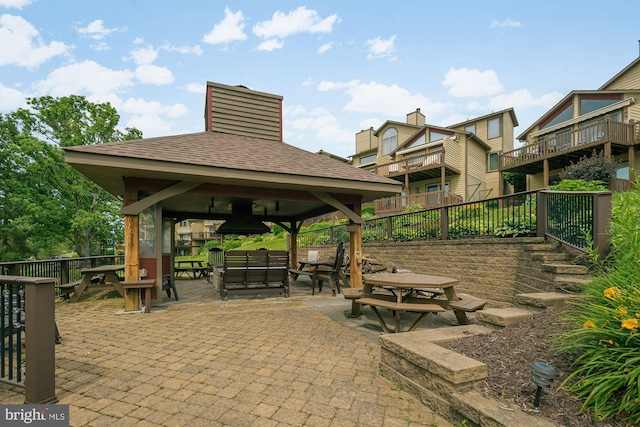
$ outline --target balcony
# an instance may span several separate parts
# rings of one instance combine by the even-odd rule
[[[177,247],[186,248],[191,247],[192,244],[191,240],[180,239],[175,241],[175,246]]]
[[[213,240],[215,239],[220,241],[221,235],[218,234],[213,232],[196,232],[192,233],[192,239],[195,240],[206,240],[204,241]]]
[[[406,196],[398,196],[375,200],[374,204],[375,214],[378,216],[384,216],[401,213],[409,206],[414,205],[419,205],[426,209],[434,208],[463,202],[463,197],[449,191],[439,191],[437,192],[431,192]]]
[[[424,150],[405,157],[400,160],[386,164],[377,166],[375,172],[378,175],[394,179],[403,182],[405,181],[405,176],[408,175],[409,182],[413,182],[423,180],[437,178],[441,177],[441,166],[447,167],[448,172],[458,174],[460,172],[445,163],[445,151],[429,152]]]
[[[638,124],[620,122],[607,119],[578,123],[569,129],[544,136],[538,141],[499,155],[499,170],[533,175],[544,171],[544,160],[548,161],[550,170],[563,168],[585,156],[590,156],[593,151],[601,151],[605,149],[605,145],[609,144],[612,155],[627,154],[629,146],[640,143],[639,132],[640,128]]]

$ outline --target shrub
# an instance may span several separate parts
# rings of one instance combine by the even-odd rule
[[[548,187],[552,190],[563,191],[607,191],[608,189],[605,184],[605,183],[599,180],[587,181],[580,179],[563,179],[559,184]]]
[[[565,315],[574,328],[557,336],[556,341],[559,350],[579,355],[572,366],[574,370],[561,385],[584,400],[583,409],[592,409],[599,420],[621,417],[631,425],[640,425],[640,405],[638,401],[640,393],[640,291],[637,285],[640,269],[640,212],[640,189],[618,195],[612,208],[611,239],[614,249],[607,259],[606,269],[598,273],[586,290],[583,300]]]
[[[591,157],[584,156],[576,163],[571,162],[571,164],[561,171],[559,175],[560,179],[583,180],[588,182],[593,181],[602,181],[606,186],[610,183],[612,178],[615,174],[617,169],[617,163],[610,157],[606,157],[602,151],[598,153],[594,150]]]
[[[527,216],[515,219],[505,219],[500,225],[494,229],[494,235],[498,237],[509,237],[528,236],[536,233],[536,226],[535,217],[533,217],[531,222]]]

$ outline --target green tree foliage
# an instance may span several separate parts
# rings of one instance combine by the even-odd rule
[[[526,174],[508,172],[504,172],[503,177],[504,181],[512,185],[514,189],[514,193],[522,192],[526,191]]]
[[[26,100],[28,107],[0,117],[0,166],[0,230],[3,239],[0,245],[0,260],[13,260],[31,257],[43,258],[73,248],[81,256],[88,256],[121,240],[123,224],[119,210],[121,202],[65,163],[62,147],[142,138],[140,130],[127,128],[123,131],[116,128],[120,118],[115,109],[107,103],[101,104],[90,103],[85,97],[72,95],[68,97],[54,98],[48,96]]]
[[[571,162],[571,164],[562,170],[558,176],[562,179],[583,180],[587,182],[599,180],[606,185],[609,185],[617,170],[617,163],[610,157],[606,157],[602,151],[598,153],[594,150],[591,157],[584,156],[576,163]]]

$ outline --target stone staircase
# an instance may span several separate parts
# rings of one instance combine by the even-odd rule
[[[513,307],[489,308],[476,312],[476,319],[479,323],[503,327],[531,317],[536,311],[563,305],[579,296],[585,286],[591,282],[586,266],[572,263],[571,257],[556,242],[532,243],[524,247],[524,255],[521,267],[516,277],[516,292]]]

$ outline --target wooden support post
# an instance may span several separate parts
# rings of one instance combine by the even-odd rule
[[[25,346],[28,356],[25,362],[25,404],[49,404],[59,402],[55,393],[55,340],[56,336],[55,311],[55,285],[56,279],[50,278],[36,278],[20,277],[18,281],[25,283]]]
[[[631,145],[628,148],[628,158],[629,176],[629,180],[633,181],[634,183],[636,179],[635,166],[635,152],[634,147],[635,146]]]
[[[125,252],[125,281],[137,281],[139,277],[139,219],[138,215],[125,215],[124,228]],[[129,290],[125,292],[125,311],[135,311],[140,309],[138,291]],[[137,191],[133,190],[125,190],[124,205],[126,206],[137,201]]]
[[[355,288],[360,288],[363,286],[362,279],[362,224],[352,224],[349,225],[353,231],[350,232],[350,287]]]
[[[543,161],[543,188],[548,189],[549,185],[549,161],[546,157]]]

